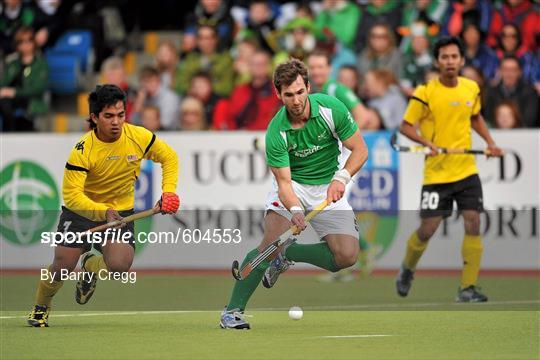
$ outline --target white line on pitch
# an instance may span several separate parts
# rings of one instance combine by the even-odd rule
[[[351,335],[331,336],[319,336],[318,338],[334,339],[341,338],[368,338],[383,337],[387,337],[392,336],[394,335],[376,334],[371,334],[369,335]]]
[[[116,316],[139,315],[144,315],[167,314],[180,314],[203,313],[219,313],[219,310],[192,310],[194,311],[186,310],[179,310],[177,311],[135,311],[113,312],[104,312],[86,313],[64,314],[53,314],[52,317],[82,317],[105,316]],[[0,316],[0,319],[9,319],[26,318],[26,316]]]
[[[316,311],[323,310],[342,310],[396,308],[420,308],[425,307],[464,306],[471,305],[479,307],[489,306],[518,305],[529,305],[540,304],[540,300],[518,300],[514,301],[493,301],[481,304],[455,303],[401,303],[379,304],[334,305],[322,306],[304,306],[304,310]],[[54,317],[81,317],[104,316],[150,315],[161,314],[180,314],[203,313],[219,313],[219,310],[164,310],[162,311],[134,311],[112,312],[79,313],[71,314],[53,314]],[[251,312],[258,311],[285,311],[290,308],[254,308],[250,309]],[[25,316],[0,316],[0,319],[10,319],[25,318]]]
[[[461,303],[451,302],[429,303],[397,303],[375,304],[362,304],[340,305],[305,306],[302,308],[306,310],[316,311],[321,310],[344,310],[367,309],[378,309],[401,308],[411,308],[434,307],[444,307],[449,306],[460,307],[472,305],[477,307],[515,305],[529,305],[540,304],[540,300],[518,300],[514,301],[492,301],[485,303]],[[258,308],[251,311],[261,311],[266,310],[270,311],[275,310],[288,310],[288,308]]]

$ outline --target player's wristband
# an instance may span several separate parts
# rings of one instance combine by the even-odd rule
[[[302,213],[303,215],[304,211],[303,208],[300,206],[295,205],[290,208],[290,211],[292,214],[297,213]]]
[[[346,185],[351,181],[351,176],[349,172],[345,169],[340,169],[342,170],[337,171],[334,176],[332,180],[336,180]]]

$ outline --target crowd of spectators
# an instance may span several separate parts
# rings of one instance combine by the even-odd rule
[[[462,75],[479,83],[483,102],[482,113],[492,128],[539,128],[540,60],[540,3],[534,0],[332,0],[296,2],[201,0],[184,13],[183,28],[178,33],[178,42],[166,40],[160,42],[151,62],[143,66],[131,84],[128,80],[121,53],[96,61],[101,70],[100,81],[119,85],[128,95],[127,120],[153,130],[264,130],[280,105],[273,88],[271,76],[273,67],[292,56],[309,64],[310,54],[326,54],[318,65],[323,81],[312,88],[319,91],[325,81],[334,81],[351,90],[360,100],[355,119],[363,129],[395,129],[399,125],[408,100],[416,86],[437,76],[431,50],[435,41],[442,36],[458,36],[463,41],[465,65]],[[47,65],[39,51],[54,42],[60,31],[57,19],[64,14],[61,0],[3,0],[0,11],[1,50],[3,61],[0,83],[0,115],[3,131],[32,130],[32,118],[48,110],[42,98],[46,91]],[[110,42],[96,41],[104,55]]]

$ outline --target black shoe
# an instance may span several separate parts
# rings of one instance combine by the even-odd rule
[[[97,274],[93,273],[92,280],[87,280],[87,276],[82,276],[78,281],[76,285],[76,291],[75,296],[76,302],[82,305],[87,303],[90,299],[95,291],[96,285],[98,278]],[[89,273],[85,267],[87,260],[95,256],[95,255],[91,253],[86,253],[83,257],[81,263],[81,268],[84,273]]]
[[[48,323],[48,319],[50,308],[46,306],[35,305],[33,309],[29,315],[28,316],[27,322],[29,326],[36,327],[49,327]]]
[[[477,287],[473,285],[470,286],[464,289],[458,289],[458,294],[456,298],[457,303],[458,302],[468,302],[472,303],[481,302],[486,302],[488,301],[488,297],[480,292],[480,288]]]
[[[412,281],[414,278],[414,272],[411,270],[401,267],[401,269],[396,280],[396,288],[398,295],[402,297],[406,297],[407,296],[412,285]]]

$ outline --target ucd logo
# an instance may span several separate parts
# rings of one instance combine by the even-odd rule
[[[36,163],[29,161],[17,161],[7,165],[0,173],[0,208],[1,212],[0,231],[2,237],[13,243],[21,245],[29,245],[39,241],[41,232],[51,230],[55,224],[60,205],[60,199],[57,185],[47,170]]]
[[[382,256],[392,243],[394,239],[398,224],[398,157],[390,145],[389,141],[391,132],[364,133],[364,138],[369,149],[369,157],[365,165],[355,177],[355,181],[351,188],[348,199],[355,212],[359,225],[359,233],[373,248],[378,257]]]

